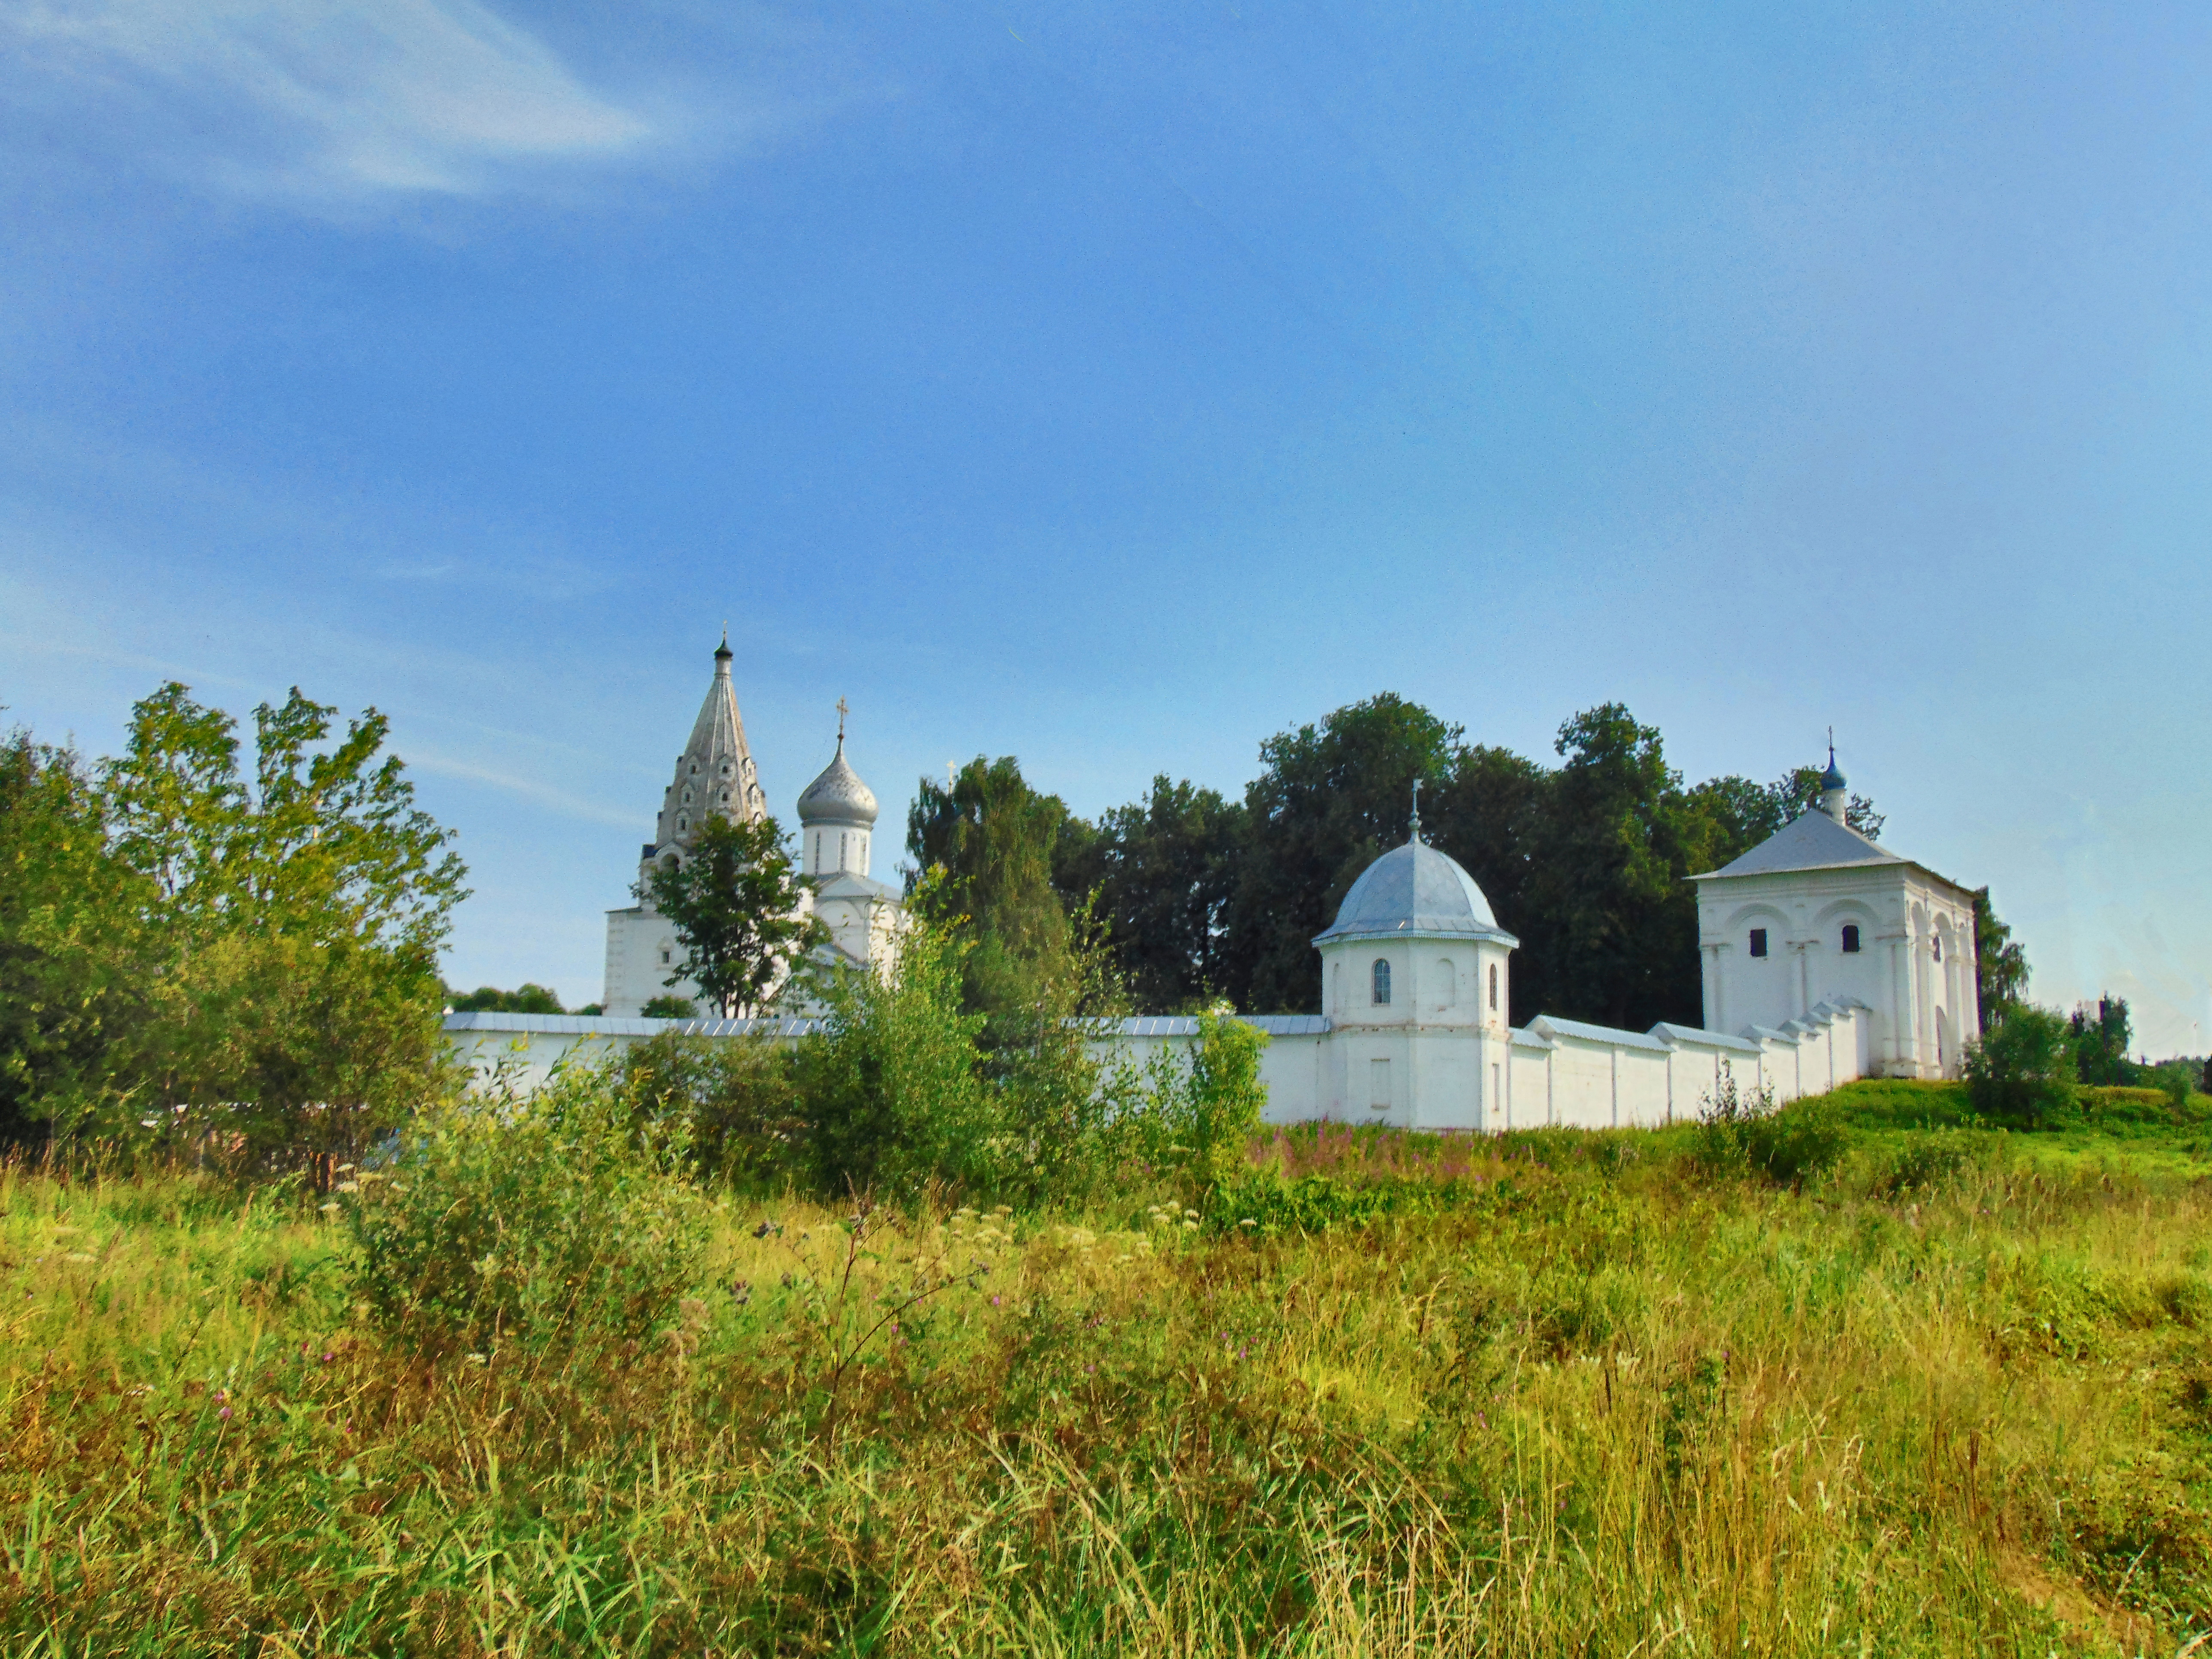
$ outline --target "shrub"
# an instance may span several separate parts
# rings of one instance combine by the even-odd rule
[[[1881,1185],[1881,1190],[1893,1197],[1912,1190],[1937,1188],[1951,1184],[1970,1172],[1985,1169],[1996,1163],[2002,1140],[1996,1135],[1959,1128],[1934,1128],[1914,1133],[1897,1154]]]
[[[1740,1090],[1730,1067],[1724,1066],[1719,1084],[1706,1097],[1698,1130],[1696,1157],[1714,1174],[1759,1175],[1783,1183],[1797,1184],[1834,1166],[1849,1144],[1849,1133],[1833,1102],[1815,1096],[1778,1108],[1771,1088],[1763,1084],[1751,1092]]]
[[[703,1185],[757,1186],[773,1182],[794,1170],[802,1134],[790,1053],[769,1037],[708,1040],[678,1032],[665,1032],[623,1054],[614,1064],[615,1077],[639,1128],[681,1143],[686,1170]]]
[[[390,1164],[343,1184],[345,1215],[360,1249],[354,1271],[356,1292],[391,1334],[423,1349],[514,1347],[539,1353],[589,1334],[622,1340],[642,1340],[667,1322],[696,1269],[707,1237],[705,1209],[675,1172],[682,1146],[639,1131],[631,1104],[610,1073],[580,1067],[557,1071],[537,1092],[523,1097],[502,1078],[489,1094],[434,1109],[404,1134]]]
[[[2164,1093],[2169,1109],[2177,1121],[2185,1120],[2190,1112],[2190,1099],[2194,1089],[2195,1068],[2186,1061],[2172,1061],[2154,1068],[2150,1081]]]
[[[913,1203],[933,1182],[960,1189],[983,1187],[990,1174],[992,1113],[979,1073],[975,1039],[984,1020],[962,1012],[962,966],[968,948],[957,929],[915,908],[902,937],[897,963],[888,972],[844,973],[824,984],[825,1030],[801,1045],[796,1068],[799,1112],[806,1137],[805,1162],[817,1185],[830,1194],[872,1190],[901,1203]]]
[[[990,1015],[981,1039],[981,1066],[994,1126],[990,1139],[991,1187],[1012,1203],[1081,1202],[1101,1194],[1120,1175],[1127,1159],[1126,1123],[1133,1067],[1102,1060],[1099,1046],[1126,1005],[1102,934],[1086,902],[1070,917],[1065,947],[1030,969],[1030,1003]]]
[[[1970,1097],[1978,1112],[1993,1120],[2035,1127],[2074,1105],[2076,1071],[2068,1023],[2054,1012],[2025,1005],[1966,1049],[1964,1064]]]
[[[1126,1101],[1121,1124],[1133,1154],[1152,1166],[1184,1176],[1201,1196],[1245,1172],[1251,1137],[1259,1124],[1267,1091],[1259,1077],[1259,1058],[1268,1040],[1266,1033],[1218,1008],[1199,1015],[1200,1033],[1186,1062],[1170,1051],[1157,1054],[1139,1079],[1125,1072],[1108,1086]]]

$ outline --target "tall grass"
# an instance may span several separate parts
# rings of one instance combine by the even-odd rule
[[[236,1190],[187,1173],[76,1177],[0,1170],[0,1649],[10,1654],[799,1654],[2172,1653],[2208,1627],[2212,1202],[2198,1183],[2106,1164],[2039,1170],[1996,1136],[1903,1173],[1885,1140],[1796,1191],[1708,1176],[1681,1132],[1452,1140],[1336,1132],[1268,1137],[1255,1157],[1348,1190],[1428,1182],[1449,1200],[1314,1231],[1193,1216],[1164,1188],[1075,1215],[934,1212],[910,1220],[792,1200],[721,1204],[706,1264],[673,1318],[646,1336],[585,1336],[566,1351],[428,1358],[354,1305],[347,1236],[308,1196]]]

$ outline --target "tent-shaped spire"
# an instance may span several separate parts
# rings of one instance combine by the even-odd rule
[[[726,632],[714,653],[714,677],[663,803],[659,826],[659,843],[689,848],[707,816],[713,813],[738,821],[755,821],[765,815],[765,801],[749,748],[731,676],[732,653]]]

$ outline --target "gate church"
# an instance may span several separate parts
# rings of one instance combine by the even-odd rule
[[[1819,804],[1725,867],[1695,876],[1704,990],[1702,1025],[1658,1024],[1638,1033],[1544,1015],[1516,1030],[1507,1021],[1514,936],[1500,927],[1481,889],[1457,862],[1421,840],[1417,809],[1405,844],[1379,857],[1353,884],[1330,927],[1318,936],[1321,1013],[1245,1018],[1272,1037],[1261,1060],[1268,1121],[1362,1121],[1412,1128],[1490,1131],[1546,1125],[1595,1127],[1656,1124],[1696,1114],[1726,1073],[1785,1100],[1866,1076],[1954,1077],[1978,1030],[1972,895],[1962,886],[1856,832],[1844,822],[1847,787],[1832,750]],[[682,960],[672,926],[647,904],[609,913],[605,1018],[456,1013],[447,1019],[454,1042],[482,1065],[516,1057],[535,1070],[583,1042],[628,1046],[675,1024],[635,1018]],[[830,927],[836,960],[880,969],[891,959],[900,916],[898,893],[868,876],[877,800],[844,759],[842,724],[836,757],[797,803],[811,905]],[[641,874],[686,857],[707,811],[757,818],[766,811],[732,693],[727,643],[716,652],[714,680],[639,864]],[[1101,1045],[1141,1060],[1161,1049],[1188,1050],[1198,1033],[1195,1018],[1148,1016],[1124,1021]],[[741,1035],[760,1022],[697,1020],[689,1027],[707,1036]],[[766,1022],[787,1040],[811,1028],[805,1018]]]

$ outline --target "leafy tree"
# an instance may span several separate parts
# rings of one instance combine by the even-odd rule
[[[1053,879],[1062,835],[1082,833],[1060,799],[1032,789],[1012,756],[989,761],[980,756],[959,770],[946,787],[923,778],[909,812],[907,849],[919,871],[940,872],[915,895],[950,926],[964,916],[969,947],[962,957],[963,1005],[972,1011],[995,1015],[1035,1005],[1042,981],[1065,972],[1068,945],[1067,915]]]
[[[140,878],[112,856],[107,847],[102,804],[78,757],[68,750],[37,745],[20,729],[0,745],[0,1142],[45,1135],[46,1120],[95,1116],[137,1092],[125,1058],[142,1040],[149,1010],[145,988],[152,976],[149,943],[137,922],[147,904]]]
[[[295,688],[285,703],[257,708],[252,777],[245,776],[231,717],[193,702],[185,686],[172,682],[135,707],[125,753],[99,769],[112,853],[139,878],[137,925],[159,950],[144,1040],[131,1058],[142,1084],[127,1112],[73,1113],[71,1126],[125,1127],[145,1106],[212,1111],[254,1147],[343,1152],[448,1081],[435,960],[465,872],[446,831],[416,807],[400,761],[382,752],[389,721],[371,708],[333,737],[334,708],[313,703]]]
[[[1261,744],[1262,774],[1246,790],[1247,827],[1222,956],[1225,990],[1238,1006],[1255,1011],[1314,1012],[1320,1006],[1318,957],[1310,941],[1328,926],[1350,885],[1376,857],[1406,840],[1415,778],[1432,787],[1448,776],[1462,731],[1395,694],[1385,693],[1331,713],[1321,724],[1280,733]]]
[[[2022,945],[2013,938],[2012,929],[1997,918],[1985,885],[1973,892],[1977,963],[1977,992],[1980,1025],[1985,1030],[2002,1023],[2023,1001],[2030,972]]]
[[[641,1017],[648,1018],[689,1020],[697,1018],[697,1005],[693,1000],[665,994],[647,1000],[641,1010]]]
[[[1104,812],[1093,835],[1062,834],[1063,857],[1054,883],[1071,913],[1096,894],[1108,945],[1137,1007],[1156,1012],[1176,1012],[1208,1002],[1226,979],[1224,950],[1246,822],[1245,809],[1213,791],[1160,775],[1154,778],[1147,799]]]
[[[1533,873],[1536,936],[1524,944],[1533,991],[1550,1011],[1636,1030],[1662,1018],[1696,1024],[1701,1016],[1695,896],[1685,878],[1695,870],[1711,867],[1712,824],[1686,797],[1678,775],[1666,763],[1658,731],[1636,722],[1624,706],[1614,702],[1583,712],[1562,725],[1555,746],[1565,762],[1550,781],[1543,820],[1543,844]]]
[[[2015,1008],[2002,1023],[1968,1046],[1963,1065],[1971,1096],[1977,1110],[1995,1120],[2037,1126],[2071,1108],[2077,1076],[2069,1023],[2053,1012],[2027,1005]]]
[[[490,1012],[556,1015],[566,1012],[556,993],[535,982],[526,982],[518,989],[511,992],[484,985],[468,994],[448,993],[448,1006],[455,1012]]]
[[[726,1018],[753,1014],[767,1005],[806,955],[829,937],[818,917],[801,911],[805,882],[772,816],[746,822],[710,813],[677,867],[657,866],[633,890],[639,898],[651,902],[672,922],[686,958],[663,983],[673,988],[690,981]]]
[[[2092,1085],[2127,1086],[2136,1083],[2140,1069],[2127,1056],[2132,1040],[2130,1012],[2126,1000],[2107,995],[2100,998],[2093,1010],[2086,1004],[2076,1009],[2068,1020],[2068,1033],[2076,1073],[2081,1081]]]

